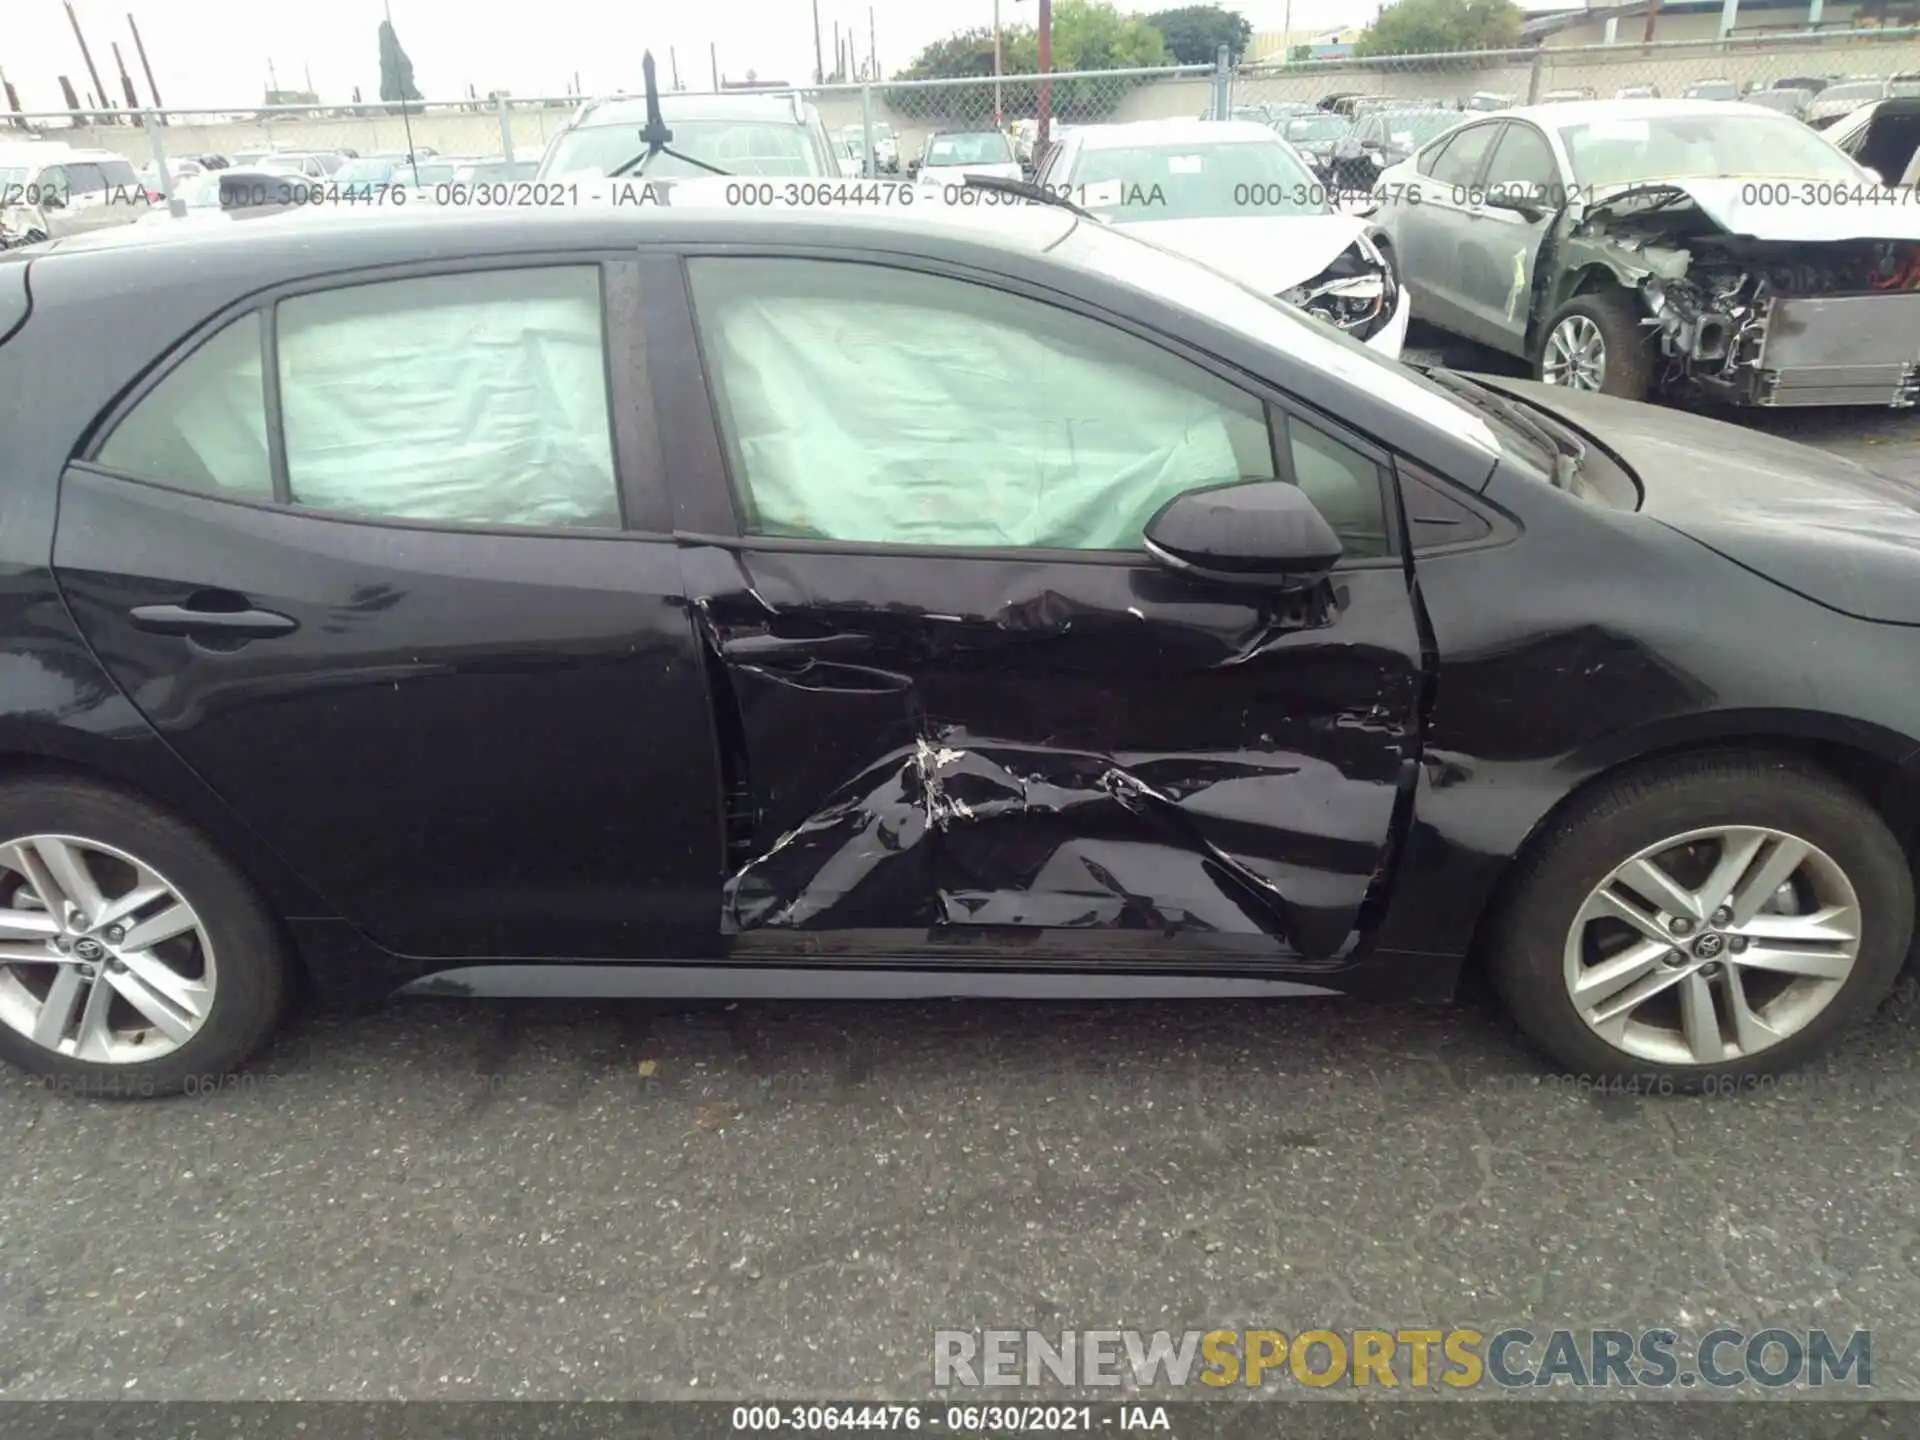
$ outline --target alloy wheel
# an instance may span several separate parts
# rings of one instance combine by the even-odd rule
[[[213,948],[198,915],[165,877],[132,855],[101,842],[71,835],[31,835],[0,844],[0,1021],[50,1052],[95,1063],[128,1064],[150,1061],[175,1050],[199,1032],[211,1010],[217,981]]]
[[[1600,392],[1605,378],[1606,356],[1605,340],[1597,324],[1587,316],[1576,314],[1562,319],[1549,334],[1544,351],[1542,373],[1545,383],[1586,391]]]
[[[1563,978],[1580,1019],[1613,1048],[1657,1064],[1712,1065],[1756,1056],[1804,1028],[1836,998],[1853,970],[1860,946],[1861,913],[1854,887],[1840,866],[1821,849],[1784,831],[1755,827],[1718,827],[1679,834],[1646,848],[1612,871],[1583,902],[1565,942]]]

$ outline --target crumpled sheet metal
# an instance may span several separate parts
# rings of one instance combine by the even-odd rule
[[[1010,931],[1104,931],[1146,942],[1211,936],[1231,948],[1321,958],[1344,953],[1358,910],[1386,861],[1396,802],[1412,771],[1420,680],[1418,642],[1394,572],[1365,573],[1306,594],[1208,592],[1159,569],[864,555],[855,563],[778,550],[751,555],[693,546],[683,553],[698,622],[724,668],[757,819],[722,891],[725,933],[918,931],[930,941],[992,942]],[[865,637],[864,643],[797,652],[755,648],[758,638],[811,635]]]
[[[732,934],[762,928],[833,928],[909,922],[934,927],[1042,927],[1286,937],[1303,953],[1331,953],[1347,936],[1345,918],[1365,893],[1394,796],[1393,786],[1375,786],[1378,816],[1352,816],[1352,839],[1326,838],[1326,870],[1289,864],[1272,850],[1298,848],[1299,835],[1275,830],[1274,817],[1291,813],[1326,814],[1308,798],[1332,768],[1300,757],[1262,756],[1235,761],[1141,756],[1135,769],[1098,755],[993,742],[921,738],[877,762],[730,879],[726,888],[725,925]]]

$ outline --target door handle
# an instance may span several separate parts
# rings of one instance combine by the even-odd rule
[[[855,632],[837,632],[812,637],[786,637],[771,635],[745,635],[722,641],[719,649],[726,658],[747,661],[762,661],[866,653],[874,647],[872,635]]]
[[[228,610],[203,609],[171,604],[135,606],[129,613],[134,625],[141,630],[163,635],[190,636],[198,634],[217,634],[234,638],[266,638],[290,633],[298,628],[298,623],[290,617],[270,611],[254,609]]]

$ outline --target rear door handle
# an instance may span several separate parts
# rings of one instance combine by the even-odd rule
[[[808,659],[820,656],[833,656],[865,653],[873,648],[873,636],[856,632],[839,632],[811,637],[786,637],[771,635],[745,635],[722,641],[720,648],[726,658],[747,661],[765,661],[787,659]]]
[[[218,634],[229,637],[266,638],[290,633],[298,628],[298,623],[290,617],[274,612],[256,609],[228,610],[203,609],[171,604],[136,606],[129,613],[136,628],[156,634],[183,636]]]

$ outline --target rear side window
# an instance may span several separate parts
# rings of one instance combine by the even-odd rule
[[[273,498],[261,356],[261,319],[253,312],[221,329],[178,364],[123,419],[96,454],[97,464],[131,476],[212,494],[257,500]]]
[[[1496,123],[1469,127],[1455,134],[1425,173],[1441,184],[1464,185],[1472,182],[1491,143],[1502,127]]]
[[[359,514],[486,524],[617,528],[620,522],[612,458],[597,266],[464,273],[362,285],[292,297],[277,306],[279,377],[290,498],[297,504]]]
[[[118,187],[136,187],[139,183],[139,178],[133,166],[126,160],[103,161],[101,169],[109,186]]]
[[[275,310],[279,411],[286,484],[278,498],[311,508],[364,516],[511,526],[618,528],[621,523],[611,445],[598,267],[590,265],[463,273],[366,284],[287,298]],[[96,463],[119,474],[213,495],[261,501],[276,499],[262,361],[265,317],[256,311],[231,323],[190,353],[124,416],[95,454]]]
[[[1558,178],[1557,165],[1545,138],[1528,124],[1510,123],[1500,142],[1488,171],[1486,183],[1490,190],[1517,192],[1534,187],[1551,187]]]

